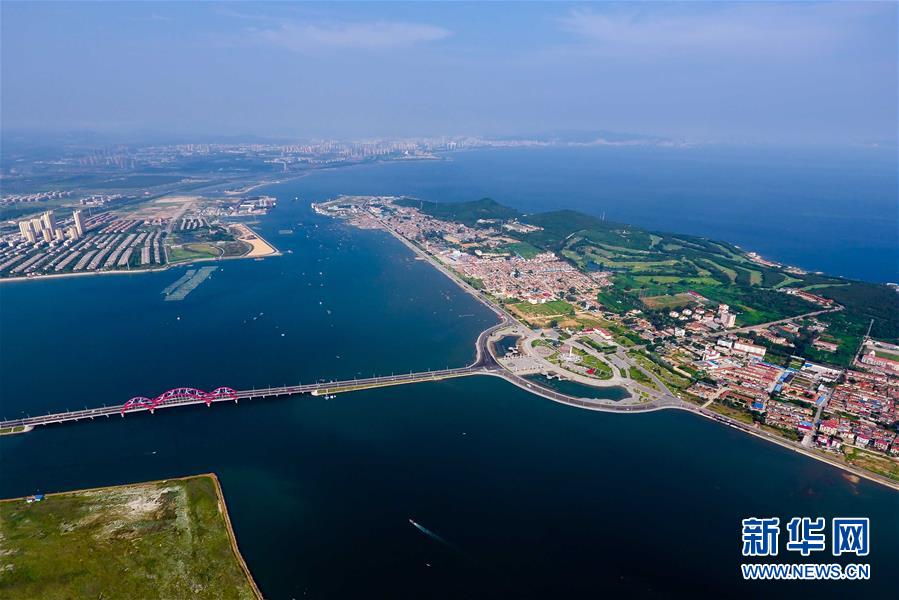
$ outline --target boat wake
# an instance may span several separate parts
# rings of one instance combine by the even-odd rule
[[[413,525],[417,529],[424,534],[434,540],[446,546],[455,550],[459,549],[447,540],[430,530],[413,520],[414,519],[409,518],[409,523]]]

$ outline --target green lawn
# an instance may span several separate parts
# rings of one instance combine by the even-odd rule
[[[525,302],[517,303],[510,305],[523,314],[537,316],[550,316],[573,315],[575,311],[575,307],[565,301],[555,300],[540,304],[532,304]]]
[[[686,389],[691,384],[690,380],[673,371],[666,365],[661,364],[655,361],[648,355],[643,352],[637,351],[630,351],[629,355],[634,358],[645,369],[653,373],[665,384],[669,387],[675,389]]]
[[[603,361],[578,349],[574,349],[581,357],[581,364],[588,369],[595,369],[595,373],[591,376],[601,379],[609,379],[612,377],[613,373],[610,367]]]
[[[64,598],[218,598],[253,599],[257,596],[233,548],[214,476],[205,475],[183,479],[97,489],[50,495],[40,502],[28,504],[22,499],[0,501],[0,597],[7,599]]]
[[[168,252],[169,259],[170,263],[174,263],[200,259],[220,257],[223,254],[222,250],[211,244],[205,243],[194,243],[175,246],[170,246]]]
[[[501,247],[500,250],[515,254],[525,259],[531,259],[538,255],[541,251],[540,249],[526,242],[518,242],[520,243],[511,244]]]
[[[747,424],[752,424],[753,422],[752,416],[748,411],[732,406],[718,402],[714,402],[709,408],[713,411],[732,418]]]
[[[636,382],[640,383],[654,390],[658,390],[658,386],[648,377],[641,371],[638,368],[634,367],[629,370],[630,378]]]

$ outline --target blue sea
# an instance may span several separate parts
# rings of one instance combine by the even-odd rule
[[[553,403],[494,378],[479,377],[321,397],[303,397],[179,409],[44,428],[22,435],[0,437],[0,498],[214,472],[222,484],[242,554],[267,598],[514,598],[677,597],[704,594],[755,597],[890,596],[896,589],[895,565],[899,556],[899,493],[692,414],[667,412],[633,415],[595,413]],[[160,291],[183,275],[185,267],[157,273],[31,281],[0,285],[0,416],[7,417],[124,402],[132,396],[152,396],[178,386],[247,388],[462,365],[472,361],[477,333],[496,321],[493,314],[383,231],[359,230],[314,214],[308,203],[342,194],[412,194],[437,200],[464,200],[488,195],[526,211],[568,206],[651,227],[727,238],[786,261],[790,244],[770,237],[775,220],[733,221],[705,230],[712,216],[692,219],[688,208],[713,195],[678,170],[692,164],[685,154],[633,151],[626,162],[617,152],[517,151],[456,153],[443,161],[393,163],[321,172],[258,191],[278,197],[279,207],[253,227],[285,254],[261,260],[221,261],[216,272],[181,302],[165,302]],[[823,584],[747,583],[740,578],[741,519],[749,517],[870,516],[872,581]],[[808,250],[794,262],[822,268],[838,254]],[[799,231],[808,232],[809,202],[786,208]],[[769,217],[775,204],[757,181],[754,192],[737,188],[734,198],[765,197]],[[770,247],[755,246],[738,236],[766,228]],[[834,562],[830,555],[806,558],[782,551],[784,562]],[[735,183],[704,162],[692,171]],[[854,228],[879,220],[856,215]],[[431,537],[409,523],[410,518],[435,535]],[[867,243],[857,228],[852,244]],[[658,165],[641,172],[635,165]]]
[[[462,201],[488,197],[528,213],[567,208],[655,230],[692,234],[730,242],[775,260],[814,271],[877,282],[899,280],[899,186],[896,149],[832,149],[736,148],[716,146],[697,148],[542,148],[463,151],[447,154],[444,161],[399,162],[362,166],[312,175],[310,186],[324,185],[355,194],[408,194],[435,201]]]

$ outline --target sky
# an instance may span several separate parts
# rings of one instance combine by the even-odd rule
[[[351,139],[435,135],[513,136],[562,131],[614,131],[707,142],[817,144],[895,144],[897,136],[897,3],[494,3],[163,3],[9,2],[0,2],[0,126],[5,131],[65,131]]]

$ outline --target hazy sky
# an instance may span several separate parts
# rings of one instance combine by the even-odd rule
[[[897,134],[897,7],[896,3],[482,4],[428,4],[54,3],[3,2],[2,16],[2,128],[25,129],[349,137],[448,134],[508,135],[561,130],[606,130],[723,141],[856,144],[877,141],[895,142]]]

